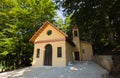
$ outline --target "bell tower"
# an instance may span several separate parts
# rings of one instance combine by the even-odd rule
[[[78,61],[81,60],[80,45],[80,42],[79,31],[78,27],[75,25],[73,28],[72,35],[73,33],[73,41],[76,46],[74,49],[74,59]]]

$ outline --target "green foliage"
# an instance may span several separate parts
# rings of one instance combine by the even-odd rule
[[[3,66],[7,67],[9,70],[17,67],[26,66],[31,64],[33,51],[33,44],[30,43],[29,40],[34,33],[46,20],[53,22],[54,20],[55,11],[55,7],[54,3],[50,0],[1,0],[0,3],[0,62],[2,65]]]
[[[56,22],[54,22],[55,26],[57,26],[57,28],[58,28],[64,32],[64,33],[68,34],[68,36],[72,33],[71,30],[72,32],[71,28],[72,30],[70,23],[71,21],[70,16],[66,16],[68,17],[65,17],[65,19],[63,19],[59,17],[56,18]],[[71,36],[70,35],[70,37],[71,37]]]
[[[120,42],[120,10],[120,0],[88,0],[55,0],[56,4],[60,9],[61,7],[65,10],[63,10],[65,16],[71,15],[71,24],[77,24],[79,26],[80,30],[80,36],[81,40],[83,40],[90,41],[94,43],[94,47],[95,51],[99,51],[104,52],[100,50],[105,50],[105,48],[108,48],[109,51],[112,51],[113,48],[117,46]]]

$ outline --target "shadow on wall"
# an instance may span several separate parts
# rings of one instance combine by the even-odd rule
[[[94,55],[93,57],[93,61],[94,61],[98,64],[102,66],[104,68],[109,71],[111,71],[113,66],[112,56],[110,55]]]
[[[93,60],[104,68],[108,70],[109,71],[109,75],[108,78],[120,78],[120,55],[94,55],[93,58]]]

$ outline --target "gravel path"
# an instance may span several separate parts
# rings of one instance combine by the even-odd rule
[[[91,62],[77,62],[73,65],[72,66],[60,67],[52,67],[48,66],[38,67],[28,67],[23,69],[17,70],[10,72],[8,72],[0,73],[0,78],[105,78],[104,75],[106,75],[108,72],[104,69],[95,63],[90,61]]]

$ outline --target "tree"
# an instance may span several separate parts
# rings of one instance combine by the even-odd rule
[[[111,48],[112,48],[111,51],[112,51],[119,45],[120,41],[119,36],[119,32],[118,32],[120,29],[119,27],[120,23],[119,24],[120,20],[119,21],[120,17],[120,1],[118,0],[92,0],[94,1],[88,0],[56,0],[56,5],[63,8],[64,15],[72,15],[71,18],[71,24],[77,24],[79,26],[80,30],[80,36],[82,40],[91,41],[93,42],[95,47],[93,48],[97,51],[105,50],[106,46],[108,48],[107,50]]]
[[[12,69],[14,68],[12,67],[17,68],[13,66],[15,66],[19,67],[24,66],[31,65],[33,50],[33,46],[29,41],[29,40],[34,33],[46,20],[53,22],[54,20],[55,11],[55,7],[54,3],[50,0],[1,0],[0,3],[0,38],[0,64],[1,62],[3,66],[7,67],[7,69]]]
[[[64,19],[63,19],[58,16],[54,18],[57,20],[54,22],[55,27],[56,25],[57,27],[58,28],[64,32],[64,33],[68,34],[69,37],[72,38],[71,33],[72,35],[72,26],[70,25],[71,19],[70,18],[71,16],[64,17]]]

